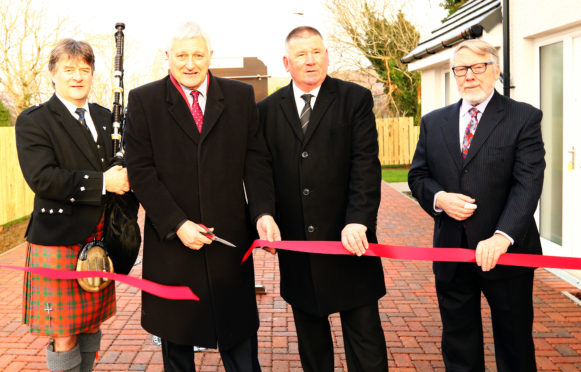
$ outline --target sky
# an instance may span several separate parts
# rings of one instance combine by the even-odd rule
[[[36,0],[43,5],[49,17],[65,16],[82,26],[78,27],[85,33],[114,34],[117,21],[125,23],[125,43],[136,43],[144,63],[152,63],[156,50],[165,50],[168,39],[179,23],[186,21],[193,21],[199,24],[210,36],[215,59],[227,57],[257,57],[265,63],[271,76],[288,76],[282,63],[282,57],[284,53],[284,40],[289,31],[295,27],[304,24],[314,26],[326,37],[333,28],[332,16],[325,5],[325,0],[295,0],[291,1],[273,0],[205,0],[100,0],[96,1],[76,0]],[[421,32],[428,32],[435,27],[444,16],[444,11],[438,6],[439,0],[401,0],[407,18],[419,28]],[[333,54],[330,50],[331,68],[333,64]],[[131,66],[125,66],[126,71]]]

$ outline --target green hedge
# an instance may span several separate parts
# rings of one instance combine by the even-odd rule
[[[0,102],[0,127],[9,126],[10,126],[11,117],[9,112],[2,102]]]

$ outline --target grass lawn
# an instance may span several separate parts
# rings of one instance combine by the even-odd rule
[[[382,179],[387,182],[407,182],[408,173],[409,169],[407,168],[383,168],[382,171]]]

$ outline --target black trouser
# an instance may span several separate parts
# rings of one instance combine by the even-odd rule
[[[497,367],[498,372],[514,371],[519,372],[536,371],[535,352],[532,334],[533,316],[532,296],[534,272],[507,279],[493,280],[484,279],[478,272],[477,265],[470,263],[460,263],[451,282],[443,282],[436,280],[436,289],[443,326],[442,341],[442,352],[447,371],[485,371],[481,307],[481,292],[486,298],[491,310],[492,323]]]
[[[257,354],[258,353],[257,336],[254,336],[235,346],[227,350],[219,349],[226,372],[261,372]],[[162,339],[162,352],[165,372],[191,372],[195,371],[194,353],[192,345],[181,345]]]
[[[340,314],[347,365],[350,372],[357,371],[365,372],[388,371],[387,353],[384,334],[379,317],[378,304],[372,304],[346,311],[340,312]],[[302,311],[294,307],[292,307],[298,339],[299,353],[303,370],[307,372],[334,372],[334,358],[332,337],[329,323],[328,316],[319,317]]]

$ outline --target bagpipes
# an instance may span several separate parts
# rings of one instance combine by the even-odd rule
[[[105,222],[103,239],[88,243],[81,249],[77,263],[77,271],[101,271],[114,272],[120,274],[128,274],[136,261],[141,243],[141,235],[137,220],[137,216],[139,208],[139,203],[133,192],[129,191],[123,195],[107,193],[105,197],[104,210]],[[125,122],[123,83],[124,23],[117,23],[115,36],[116,52],[114,63],[114,73],[115,85],[113,89],[114,97],[112,116],[112,130],[113,155],[110,166],[125,165],[123,146],[123,133]],[[100,291],[112,282],[105,278],[85,278],[78,280],[82,288],[90,292]]]

